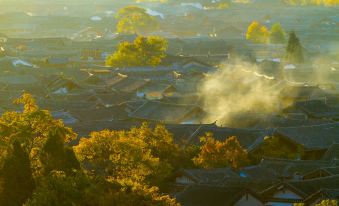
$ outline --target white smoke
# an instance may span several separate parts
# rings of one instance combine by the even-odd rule
[[[261,75],[256,65],[242,62],[237,62],[236,64],[223,66],[223,67],[203,81],[199,89],[201,95],[203,100],[203,107],[207,114],[205,121],[208,122],[212,122],[216,121],[220,125],[226,126],[233,125],[235,120],[238,117],[247,113],[269,113],[269,114],[277,112],[281,109],[281,104],[279,94],[281,88],[277,85],[281,83],[273,77],[262,74]]]

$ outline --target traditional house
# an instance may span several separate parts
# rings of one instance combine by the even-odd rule
[[[138,90],[144,87],[150,83],[151,81],[148,79],[137,79],[126,76],[128,75],[123,75],[119,73],[113,78],[107,80],[106,83],[109,87],[111,87],[113,91],[117,91],[129,93],[136,93],[136,96],[144,97],[144,93],[138,93]]]
[[[261,193],[261,197],[266,201],[266,205],[273,205],[271,206],[277,205],[277,206],[282,204],[292,206],[296,203],[304,203],[311,196],[317,193],[323,189],[338,190],[339,175],[335,175],[337,176],[332,176],[300,181],[291,181],[277,184],[267,189]]]
[[[188,143],[191,144],[197,145],[201,144],[200,141],[200,137],[204,136],[207,133],[212,133],[214,138],[219,141],[223,141],[230,137],[235,136],[236,136],[241,146],[247,150],[249,152],[251,152],[256,149],[256,147],[260,145],[263,141],[265,137],[265,136],[269,135],[269,131],[268,130],[256,129],[240,129],[236,128],[218,127],[205,127],[203,126],[198,128],[195,132],[190,135]]]
[[[176,194],[176,198],[182,206],[242,206],[248,205],[255,206],[264,206],[264,202],[261,199],[259,195],[251,190],[245,189],[241,187],[229,187],[206,185],[191,185],[182,192],[177,195]]]
[[[180,170],[177,174],[176,180],[175,182],[177,187],[183,186],[184,187],[188,185],[195,184],[212,184],[216,185],[221,183],[225,178],[238,178],[239,174],[230,168],[228,166],[227,168],[207,169],[186,169]]]
[[[204,62],[200,61],[196,59],[192,59],[183,63],[181,67],[183,72],[207,72],[211,71],[213,67],[210,65]]]
[[[165,103],[160,102],[156,101],[147,101],[141,106],[129,115],[131,118],[156,122],[169,123],[191,123],[200,122],[203,112],[201,108],[195,105],[185,105]]]
[[[180,189],[185,188],[189,185],[196,184],[222,185],[228,186],[227,185],[239,183],[239,185],[250,185],[252,181],[259,182],[267,184],[266,186],[279,182],[279,177],[272,168],[262,167],[264,166],[260,165],[249,166],[241,168],[236,170],[229,167],[222,168],[206,169],[183,169],[179,171],[176,175],[176,179],[175,183],[176,189]]]
[[[270,171],[272,175],[279,179],[283,180],[290,179],[297,179],[301,180],[303,176],[311,172],[321,168],[328,167],[332,167],[333,163],[329,161],[317,160],[318,161],[310,160],[298,160],[282,159],[278,158],[264,157],[258,165],[258,167],[263,168]]]
[[[322,98],[326,96],[326,93],[321,89],[317,86],[307,86],[301,85],[303,86],[291,85],[287,85],[281,90],[280,94],[281,98],[288,103],[293,103],[296,101],[307,101],[313,99],[318,99]]]
[[[53,93],[53,94],[64,95],[65,95],[73,91],[73,92],[81,88],[79,85],[70,78],[68,78],[63,75],[55,75],[47,79],[47,89]]]
[[[331,167],[325,167],[316,169],[310,172],[303,175],[303,179],[307,180],[310,179],[325,177],[330,176],[339,175],[339,166],[335,166]]]
[[[46,66],[54,67],[63,68],[67,67],[70,63],[70,59],[66,57],[50,57],[45,60]]]
[[[326,119],[339,120],[339,108],[337,107],[330,106],[326,104],[326,98],[323,100],[312,100],[300,102],[297,102],[295,106],[299,109],[305,113],[311,118],[317,118]]]
[[[83,80],[82,83],[92,86],[104,86],[105,84],[105,83],[104,79],[97,76],[97,75],[92,74],[90,75]]]
[[[85,122],[106,121],[113,121],[124,120],[128,119],[128,114],[125,110],[124,106],[122,105],[116,105],[118,106],[113,106],[105,108],[91,108],[93,109],[88,108],[78,109],[74,109],[70,110],[70,113],[81,122]]]
[[[61,110],[59,111],[54,111],[51,113],[53,117],[53,118],[62,120],[66,125],[73,125],[78,122],[78,120],[72,116],[69,112],[66,112]]]
[[[332,144],[339,143],[339,123],[329,123],[327,124],[315,125],[311,126],[291,127],[283,128],[279,128],[274,132],[274,136],[281,138],[294,145],[302,147],[304,153],[302,158],[309,159],[320,159],[326,151]]]
[[[318,204],[322,201],[325,200],[339,200],[339,189],[322,189],[305,199],[304,201],[306,205],[314,206]]]
[[[334,161],[339,160],[339,144],[337,143],[333,144],[332,144],[325,153],[322,158],[324,160],[330,161]]]
[[[27,86],[38,84],[38,80],[35,76],[27,74],[20,75],[8,74],[6,75],[2,75],[0,78],[0,85],[7,85],[11,87],[17,87],[23,89]]]
[[[149,100],[159,100],[166,96],[172,96],[176,93],[176,89],[175,86],[171,85],[158,83],[152,82],[149,83],[142,87],[137,90],[137,96],[140,97],[145,98]]]

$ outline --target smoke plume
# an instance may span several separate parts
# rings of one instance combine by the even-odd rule
[[[240,62],[236,63],[236,64],[224,66],[216,72],[210,75],[200,86],[199,90],[203,100],[203,107],[207,114],[205,121],[208,122],[212,122],[217,121],[217,125],[230,126],[235,126],[237,121],[243,116],[245,117],[248,114],[258,113],[263,114],[271,114],[277,112],[281,109],[281,104],[279,96],[280,89],[279,82],[273,77],[267,76],[259,73],[257,66],[248,63]]]

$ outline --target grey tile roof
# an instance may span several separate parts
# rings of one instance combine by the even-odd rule
[[[201,113],[201,108],[195,105],[188,105],[176,104],[164,103],[156,101],[148,101],[132,113],[131,112],[130,117],[138,119],[168,123],[179,123],[182,121],[195,117],[197,112],[197,114]]]
[[[328,149],[332,144],[339,143],[339,123],[330,123],[328,124],[317,125],[311,126],[289,127],[283,128],[279,128],[275,131],[275,135],[285,138],[290,141],[303,146],[305,150],[321,150]]]
[[[304,160],[291,160],[287,159],[271,158],[266,157],[261,161],[259,165],[264,168],[270,169],[275,176],[283,178],[292,178],[296,175],[302,175],[320,168],[327,167],[332,165],[332,162],[328,161],[324,161]]]

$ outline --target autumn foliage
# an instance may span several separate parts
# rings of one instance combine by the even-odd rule
[[[153,31],[157,29],[158,27],[158,22],[156,18],[147,14],[145,9],[135,6],[128,6],[124,8],[123,8],[118,11],[117,17],[118,19],[117,30],[119,33],[132,34],[145,34]]]
[[[76,134],[69,128],[64,125],[61,120],[55,120],[48,111],[39,108],[30,94],[25,94],[14,102],[21,105],[21,110],[4,113],[0,118],[0,205],[16,206],[20,205],[35,206],[47,205],[52,206],[86,205],[91,206],[103,205],[132,206],[136,205],[147,206],[178,206],[175,199],[163,194],[157,186],[163,186],[165,178],[169,177],[173,171],[172,165],[177,161],[179,148],[174,144],[171,134],[161,126],[151,129],[145,124],[139,128],[135,128],[129,131],[104,131],[91,133],[91,139],[82,139],[75,150],[66,143],[76,138]]]
[[[236,169],[242,166],[247,163],[247,153],[245,149],[243,149],[235,136],[230,137],[223,141],[219,141],[214,139],[212,133],[207,133],[206,136],[201,138],[202,145],[198,156],[193,159],[194,162],[197,166],[208,169],[213,168],[218,168],[225,167],[229,166]]]
[[[156,66],[160,64],[162,60],[166,56],[165,52],[167,48],[167,42],[164,38],[154,36],[146,37],[139,36],[132,42],[121,42],[116,52],[114,53],[106,59],[106,64],[107,66],[124,68],[125,67]]]
[[[256,21],[253,21],[249,26],[246,35],[246,39],[251,41],[255,43],[268,43],[269,39],[269,32],[268,28]]]

